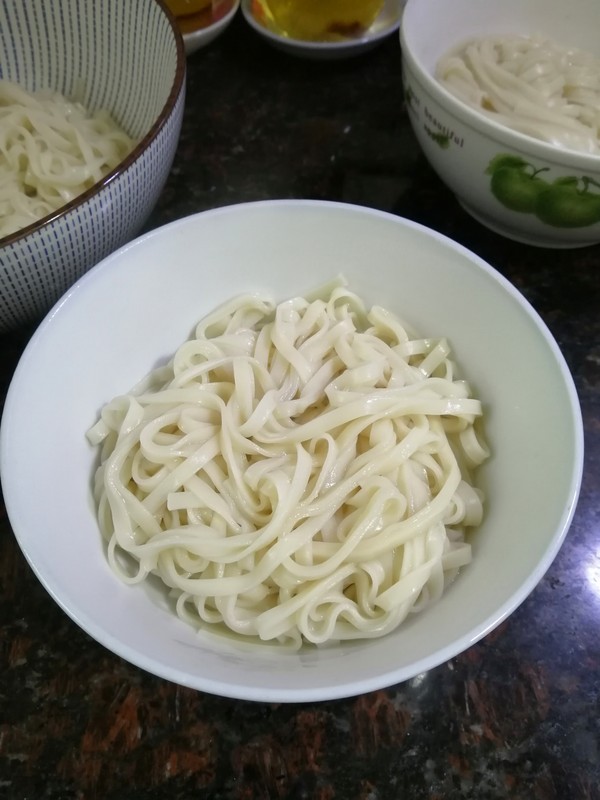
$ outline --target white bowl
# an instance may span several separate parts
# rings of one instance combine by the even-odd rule
[[[156,203],[168,176],[179,138],[185,95],[185,58],[182,41],[169,15],[157,0],[138,0],[124,5],[122,0],[83,4],[77,0],[30,0],[26,3],[0,3],[0,27],[1,77],[16,81],[29,91],[50,88],[81,101],[90,111],[105,107],[138,144],[120,165],[97,184],[58,211],[12,235],[0,238],[0,332],[41,318],[74,281],[94,264],[137,234]]]
[[[396,31],[399,27],[404,0],[386,0],[383,8],[369,29],[359,36],[342,41],[330,42],[314,42],[290,38],[269,29],[258,20],[252,11],[252,0],[242,0],[242,13],[248,24],[272,46],[289,54],[313,60],[334,60],[359,55],[376,47],[384,39]]]
[[[290,200],[230,206],[189,217],[142,236],[98,264],[65,295],[36,331],[17,368],[7,396],[0,434],[0,469],[7,512],[21,549],[50,595],[90,635],[124,659],[170,681],[220,695],[262,701],[310,701],[354,695],[404,681],[453,657],[491,631],[530,594],[556,555],[569,526],[578,495],[582,465],[582,423],[574,385],[559,348],[542,321],[514,287],[480,258],[435,232],[384,212],[341,204]],[[447,335],[463,371],[484,403],[487,434],[493,454],[480,476],[488,497],[485,521],[473,539],[474,560],[457,578],[440,602],[381,639],[289,653],[262,645],[243,645],[194,630],[174,616],[158,591],[123,585],[108,569],[90,491],[96,455],[84,436],[104,402],[129,389],[158,362],[169,357],[188,336],[195,322],[223,300],[247,290],[269,291],[281,299],[315,288],[341,271],[367,302],[379,302],[401,314],[425,335]]]
[[[576,0],[566,3],[560,0],[461,0],[409,0],[405,8],[400,32],[402,53],[404,91],[409,117],[417,138],[428,160],[444,182],[453,190],[459,201],[470,214],[491,229],[515,240],[534,245],[559,248],[585,246],[600,242],[600,222],[576,227],[566,227],[567,221],[564,216],[556,226],[541,221],[534,213],[512,210],[501,203],[492,193],[487,168],[494,157],[504,154],[520,157],[534,169],[543,170],[544,180],[551,184],[556,178],[574,177],[579,180],[584,176],[600,181],[600,156],[566,150],[508,129],[464,104],[443,87],[435,77],[436,64],[448,51],[474,37],[501,34],[543,35],[561,44],[583,49],[600,57],[600,48],[597,32],[600,27],[600,4],[595,0]]]
[[[187,56],[191,55],[201,49],[206,47],[222,34],[232,22],[240,6],[240,0],[234,0],[228,11],[206,27],[200,28],[194,31],[186,32],[182,33],[185,50]]]

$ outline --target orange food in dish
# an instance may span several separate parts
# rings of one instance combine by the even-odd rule
[[[230,11],[234,4],[234,0],[166,0],[166,4],[175,16],[180,30],[182,34],[189,33],[209,26],[223,17]]]
[[[194,15],[212,5],[212,0],[166,0],[166,4],[176,17],[180,17]]]

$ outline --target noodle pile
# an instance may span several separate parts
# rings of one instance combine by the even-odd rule
[[[396,628],[408,615],[434,603],[472,554],[465,532],[482,520],[482,495],[473,485],[473,471],[488,455],[477,430],[482,409],[464,381],[457,378],[447,342],[416,337],[393,315],[377,305],[367,311],[359,298],[337,282],[312,299],[295,298],[276,305],[260,296],[243,296],[230,301],[199,323],[193,338],[181,345],[168,365],[157,369],[129,394],[106,404],[87,438],[102,449],[94,494],[111,567],[125,582],[136,583],[156,574],[172,591],[179,617],[195,625],[216,624],[233,633],[298,648],[301,644],[380,636]]]
[[[131,150],[134,142],[115,122],[103,109],[91,114],[81,105],[67,100],[62,94],[48,90],[31,94],[9,80],[0,80],[0,238],[9,235],[57,210],[100,180],[120,163]]]
[[[600,155],[600,59],[587,52],[562,46],[541,37],[497,36],[472,41],[440,60],[436,74],[443,85],[460,99],[501,124],[517,131],[560,147]]]

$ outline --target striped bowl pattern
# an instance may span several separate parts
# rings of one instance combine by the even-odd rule
[[[185,100],[185,56],[182,40],[161,0],[104,0],[95,3],[84,0],[31,0],[0,4],[0,77],[18,82],[29,91],[52,88],[83,103],[91,111],[104,107],[138,143],[130,155],[100,182],[60,210],[14,234],[0,239],[0,333],[37,320],[43,316],[79,277],[99,261],[136,235],[157,201],[169,174],[179,139]]]

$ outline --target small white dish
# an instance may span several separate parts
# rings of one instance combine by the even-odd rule
[[[222,34],[232,21],[240,6],[240,0],[234,0],[230,8],[225,15],[221,17],[207,27],[200,28],[194,31],[182,34],[186,56],[190,55],[201,49],[206,47]]]
[[[362,36],[334,42],[317,42],[294,39],[278,34],[268,29],[256,18],[251,9],[252,0],[242,0],[241,6],[243,15],[248,24],[274,47],[290,54],[305,58],[316,60],[333,60],[358,55],[375,47],[385,38],[398,30],[404,5],[404,0],[386,0],[382,10],[371,26]]]

